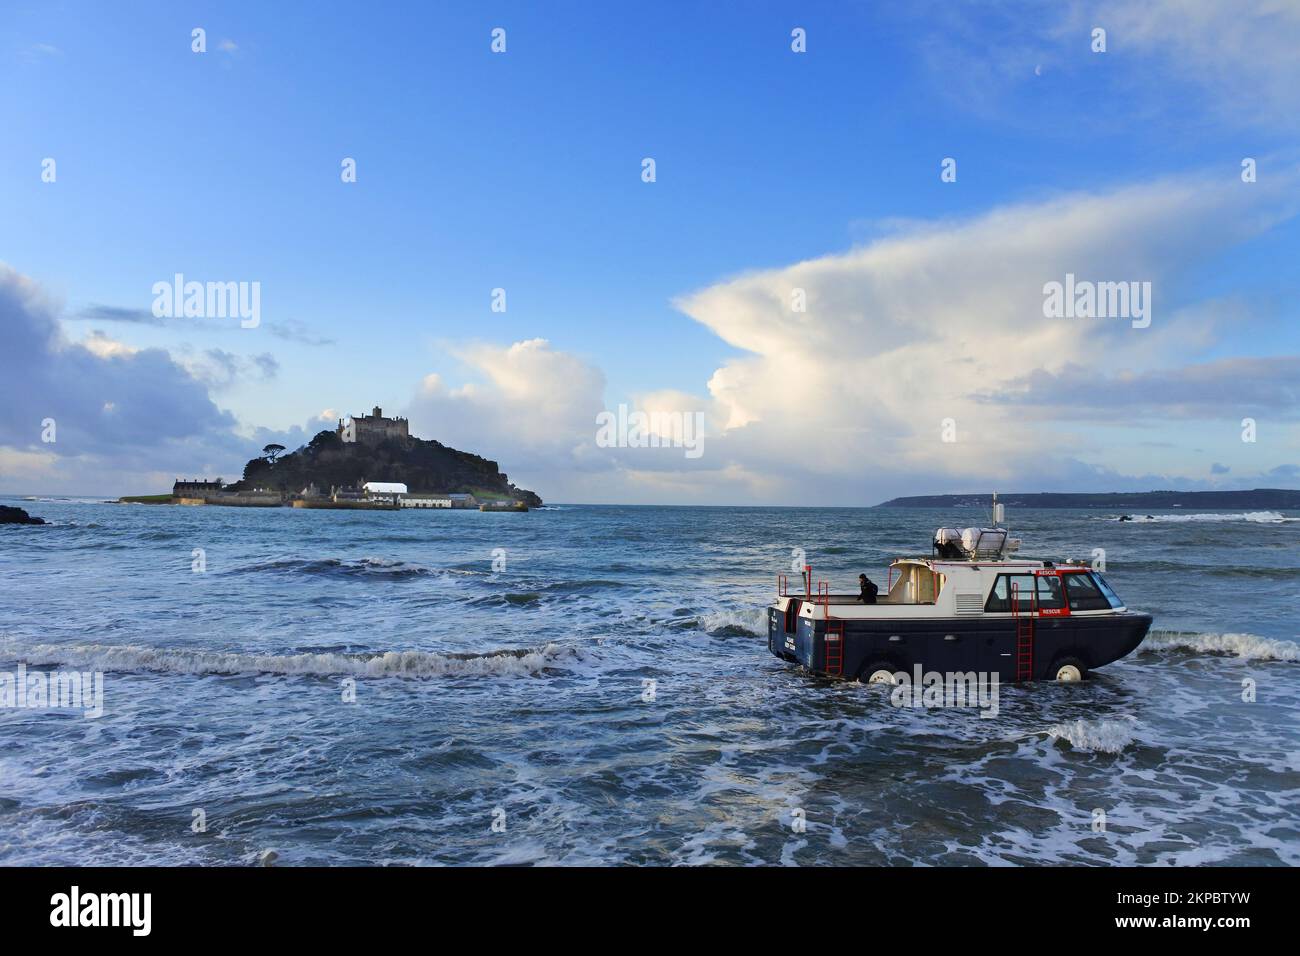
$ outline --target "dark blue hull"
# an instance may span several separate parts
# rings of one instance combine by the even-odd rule
[[[768,610],[769,649],[777,656],[822,674],[862,680],[880,668],[911,673],[918,663],[924,671],[997,673],[1001,683],[1017,681],[1017,626],[1014,617],[997,617],[834,620],[833,624],[844,626],[842,666],[833,654],[827,667],[826,621],[798,617],[794,632],[786,632],[786,615],[773,607]],[[1034,623],[1031,680],[1053,679],[1058,663],[1073,657],[1091,671],[1128,655],[1141,643],[1152,623],[1151,615],[1127,611],[1113,614],[1038,618]]]

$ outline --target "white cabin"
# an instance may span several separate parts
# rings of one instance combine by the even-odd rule
[[[991,614],[1012,615],[1005,590],[1017,581],[1019,612],[1049,613],[1062,600],[1058,575],[1088,570],[1076,563],[1055,564],[1039,560],[937,560],[930,558],[901,558],[892,563],[887,591],[883,586],[875,604],[860,604],[857,595],[822,593],[788,596],[793,599],[803,598],[798,616],[820,620],[955,618]],[[1126,608],[1102,581],[1105,600],[1078,607],[1073,599],[1068,602],[1076,614],[1124,612]]]

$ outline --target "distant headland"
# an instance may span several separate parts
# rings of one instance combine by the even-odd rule
[[[337,429],[320,431],[308,443],[291,452],[276,444],[266,445],[261,456],[247,461],[241,480],[228,484],[221,479],[177,479],[170,494],[123,497],[124,503],[366,509],[441,508],[524,511],[543,504],[539,495],[511,484],[496,462],[410,435],[407,418],[388,418],[377,405],[372,413],[339,420]]]
[[[1040,508],[1158,509],[1169,508],[1230,509],[1300,509],[1300,490],[1274,489],[1256,489],[1237,491],[1154,491],[1134,493],[1031,493],[999,494],[999,501],[1009,507]],[[957,507],[987,507],[991,497],[988,493],[897,497],[874,507],[938,508]]]

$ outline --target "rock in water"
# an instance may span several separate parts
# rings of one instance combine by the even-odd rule
[[[30,516],[25,510],[19,508],[7,506],[0,506],[0,524],[18,524],[41,525],[47,524],[42,518]]]

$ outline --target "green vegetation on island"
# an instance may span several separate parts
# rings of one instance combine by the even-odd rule
[[[376,405],[372,413],[339,420],[337,429],[318,432],[308,443],[289,453],[281,444],[266,444],[261,455],[246,462],[241,479],[229,485],[220,478],[177,478],[170,494],[123,496],[120,503],[200,505],[207,504],[247,507],[288,506],[314,508],[390,509],[411,507],[474,508],[521,511],[543,504],[537,493],[514,486],[494,461],[410,435],[406,418],[387,418]]]
[[[428,440],[410,436],[405,418],[386,418],[377,406],[371,415],[355,416],[339,423],[338,428],[319,432],[305,445],[287,454],[281,445],[268,445],[262,455],[247,462],[241,480],[223,489],[235,494],[277,493],[286,499],[312,490],[327,496],[332,489],[359,488],[366,482],[402,483],[411,494],[471,494],[479,501],[519,501],[533,508],[543,503],[539,495],[511,484],[496,462]]]

